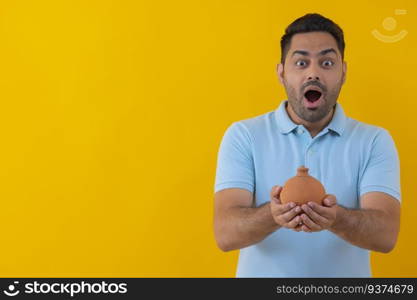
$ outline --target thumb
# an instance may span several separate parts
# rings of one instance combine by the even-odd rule
[[[282,187],[278,185],[276,185],[272,187],[271,192],[271,200],[273,200],[277,203],[280,203],[279,199],[279,195],[282,189]]]
[[[335,196],[331,194],[327,194],[325,197],[324,201],[323,199],[323,204],[328,207],[334,206],[337,202],[337,201]]]

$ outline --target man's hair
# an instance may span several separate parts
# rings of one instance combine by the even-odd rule
[[[336,41],[339,50],[341,54],[343,60],[344,54],[345,44],[344,39],[344,35],[342,29],[335,23],[331,20],[319,14],[314,13],[310,14],[307,14],[297,19],[290,24],[286,29],[284,34],[281,39],[281,63],[284,63],[288,51],[290,47],[292,36],[299,33],[318,32],[326,32],[332,35]]]

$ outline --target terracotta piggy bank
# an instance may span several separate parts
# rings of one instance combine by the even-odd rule
[[[302,166],[297,169],[297,175],[287,180],[282,189],[280,196],[281,203],[293,202],[300,206],[309,202],[315,202],[321,205],[323,201],[327,195],[323,186],[320,181],[313,177],[308,174],[308,168]]]

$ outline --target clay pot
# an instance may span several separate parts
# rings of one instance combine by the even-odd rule
[[[293,202],[299,205],[305,204],[309,202],[315,202],[321,205],[326,196],[325,190],[323,186],[320,181],[313,177],[308,174],[308,168],[302,166],[297,169],[297,175],[287,180],[280,194],[281,203]]]

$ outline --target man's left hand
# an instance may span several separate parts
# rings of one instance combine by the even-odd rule
[[[335,195],[326,195],[326,197],[323,201],[323,205],[320,205],[314,202],[310,202],[301,206],[301,207],[304,212],[301,216],[302,223],[301,230],[305,232],[316,232],[328,229],[332,226],[336,219],[336,215],[337,201]]]

